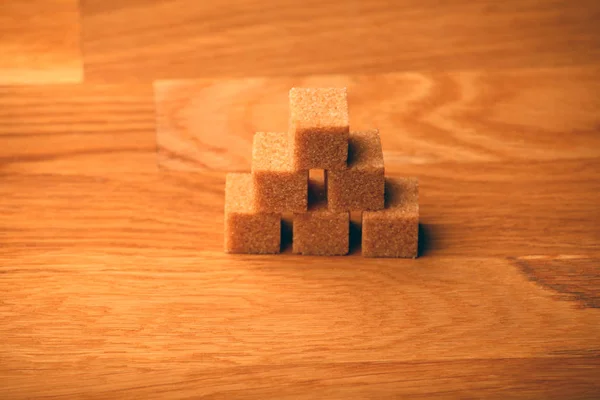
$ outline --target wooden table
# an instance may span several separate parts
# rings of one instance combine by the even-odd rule
[[[334,398],[524,398],[600,398],[600,32],[600,2],[589,0],[432,1],[428,0],[307,2],[264,0],[195,1],[15,0],[0,3],[0,399]],[[348,86],[352,128],[380,128],[388,175],[416,175],[421,181],[421,257],[415,260],[363,259],[355,246],[348,257],[248,256],[222,254],[224,172],[248,169],[250,141],[253,131],[286,129],[286,91],[293,86]]]

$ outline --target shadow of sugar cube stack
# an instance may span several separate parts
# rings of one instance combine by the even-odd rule
[[[346,89],[330,88],[293,88],[290,92],[290,124],[288,133],[275,133],[259,132],[254,135],[251,173],[229,173],[226,178],[225,223],[225,251],[229,253],[279,253],[281,245],[281,213],[293,213],[293,252],[305,255],[343,255],[349,252],[349,237],[350,211],[362,211],[362,254],[367,257],[417,257],[419,207],[418,202],[418,184],[415,178],[385,178],[384,163],[379,131],[350,132]],[[325,171],[325,182],[309,180],[309,169],[321,169]]]

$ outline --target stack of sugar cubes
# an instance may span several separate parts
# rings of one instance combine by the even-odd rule
[[[226,179],[225,202],[225,251],[229,253],[246,253],[267,254],[280,252],[282,213],[293,213],[292,249],[294,253],[306,255],[346,255],[349,251],[350,212],[358,211],[362,213],[362,255],[368,257],[417,257],[419,209],[418,202],[418,181],[414,178],[397,178],[385,177],[382,147],[378,130],[350,132],[346,88],[292,88],[289,93],[290,107],[290,123],[288,133],[256,132],[253,142],[251,173],[228,173]],[[324,180],[309,180],[309,170],[324,170]]]

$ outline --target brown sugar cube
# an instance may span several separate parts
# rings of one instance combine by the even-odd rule
[[[252,158],[252,173],[254,181],[254,194],[255,206],[258,211],[271,212],[305,212],[307,208],[307,192],[308,170],[301,171],[295,170],[293,166],[292,143],[288,135],[281,133],[270,133],[260,132],[255,134],[254,138]]]
[[[416,178],[386,178],[385,187],[385,196],[386,202],[384,210],[363,212],[362,227],[362,254],[366,257],[397,257],[416,258],[418,246],[418,229],[419,215],[418,192],[418,182]]]
[[[292,88],[289,93],[290,105],[290,134],[294,141],[294,156],[296,169],[346,169],[349,128],[348,116],[347,93],[345,88]]]
[[[349,249],[349,212],[335,212],[328,210],[324,183],[311,180],[309,183],[309,210],[305,213],[295,213],[293,223],[293,252],[305,255],[344,255],[348,253]]]
[[[348,169],[327,171],[329,209],[333,211],[359,211],[384,209],[384,164],[382,148],[378,130],[361,132],[352,132],[349,137],[348,158]]]
[[[224,245],[226,253],[250,253],[263,254],[280,252],[280,243],[281,215],[273,213],[261,213],[254,211],[253,204],[252,178],[250,174],[231,173],[226,175],[225,204],[225,236]]]

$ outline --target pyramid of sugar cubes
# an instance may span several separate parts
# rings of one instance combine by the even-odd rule
[[[362,212],[362,255],[368,257],[417,257],[419,209],[418,202],[418,181],[414,178],[393,178],[385,176],[382,147],[378,129],[351,133],[349,126],[347,92],[345,88],[292,88],[289,93],[290,109],[289,130],[283,133],[257,132],[253,139],[251,173],[229,173],[226,177],[225,200],[225,249],[227,253],[271,254],[280,252],[282,213],[293,213],[292,252],[304,255],[346,255],[349,251],[350,212]],[[324,170],[324,181],[308,179],[310,169]]]

